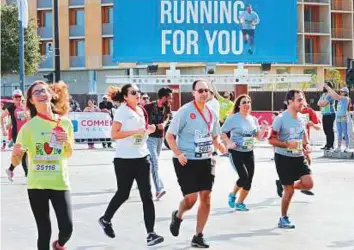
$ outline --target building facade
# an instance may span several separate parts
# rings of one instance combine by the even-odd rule
[[[59,27],[60,61],[63,81],[67,82],[72,93],[104,92],[108,86],[105,81],[105,76],[124,75],[131,73],[140,75],[147,74],[146,65],[137,65],[133,63],[126,63],[116,64],[112,61],[113,51],[113,0],[59,0]],[[344,81],[345,77],[346,58],[354,58],[354,0],[298,0],[298,25],[297,42],[298,64],[273,64],[270,73],[277,74],[287,73],[292,74],[316,74],[319,85],[323,82],[328,69],[334,68],[339,70]],[[38,79],[43,79],[43,75],[54,70],[53,4],[51,0],[28,0],[30,19],[37,19],[38,33],[41,38],[40,51],[44,58],[41,64],[39,73],[33,76],[26,76],[26,84]],[[205,74],[207,69],[210,65],[203,62],[198,63],[178,63],[177,68],[184,74]],[[212,66],[217,74],[232,74],[237,64],[217,64]],[[15,75],[3,78],[3,85],[16,86],[18,81]],[[245,64],[250,74],[261,72],[261,65],[257,64]],[[169,67],[169,63],[155,63],[159,66],[157,74],[165,74]],[[283,35],[279,30],[279,36]],[[92,88],[97,85],[97,89]]]

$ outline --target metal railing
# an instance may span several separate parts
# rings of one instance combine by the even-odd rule
[[[338,38],[351,39],[353,35],[353,31],[351,29],[345,28],[332,28],[332,38]]]
[[[38,35],[42,38],[51,38],[53,37],[53,33],[52,26],[45,26],[43,27],[39,27],[38,30]]]
[[[315,3],[329,3],[329,0],[304,0],[304,2]]]
[[[85,36],[85,26],[83,25],[70,25],[70,37],[81,37]]]
[[[345,58],[342,56],[333,56],[332,59],[332,65],[336,67],[346,67],[346,58]]]
[[[113,62],[113,56],[111,55],[103,55],[102,58],[102,65],[105,66],[118,66],[118,64]]]
[[[52,0],[37,0],[37,8],[52,8]]]
[[[304,25],[306,34],[307,33],[329,33],[328,24],[327,26],[325,22],[312,22],[307,21]]]
[[[85,67],[85,56],[70,56],[70,67]]]
[[[113,35],[113,23],[103,23],[102,26],[102,35]]]
[[[348,10],[350,9],[346,9],[350,6],[346,6],[343,0],[332,0],[331,3],[331,9],[334,10]],[[348,3],[350,2],[348,1],[347,1]]]
[[[83,0],[69,0],[69,6],[80,6],[85,5],[85,1]]]
[[[112,3],[113,5],[113,0],[101,0],[101,4],[108,4]]]
[[[305,53],[305,64],[326,64],[326,65],[330,64],[329,61],[329,54],[323,53]]]
[[[40,65],[40,69],[52,69],[53,67],[53,56],[45,56],[41,62]]]

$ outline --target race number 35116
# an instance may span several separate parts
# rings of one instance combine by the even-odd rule
[[[51,164],[39,164],[35,165],[35,171],[59,171],[59,165]]]

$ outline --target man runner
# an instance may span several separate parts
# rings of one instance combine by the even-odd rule
[[[241,26],[241,31],[242,29],[244,43],[249,45],[248,53],[253,55],[253,48],[254,40],[256,25],[258,25],[260,21],[258,14],[252,9],[252,5],[248,4],[246,8],[246,11],[243,11],[240,15],[239,22]]]
[[[313,188],[313,181],[307,160],[305,159],[305,155],[310,153],[310,147],[307,134],[302,119],[299,114],[303,108],[305,99],[304,95],[301,91],[295,90],[291,90],[286,94],[287,110],[275,118],[271,135],[268,142],[275,147],[275,161],[276,167],[281,184],[284,186],[284,193],[282,197],[281,208],[281,217],[278,224],[279,228],[293,229],[296,226],[290,222],[288,215],[288,209],[295,189],[302,190],[308,190]]]
[[[178,237],[180,227],[184,213],[192,208],[196,202],[199,195],[200,201],[197,216],[196,234],[194,235],[191,243],[192,247],[203,248],[209,248],[203,237],[203,230],[206,224],[210,211],[210,197],[215,175],[215,166],[212,160],[212,155],[214,148],[219,149],[222,153],[226,153],[226,149],[220,140],[220,126],[215,112],[206,105],[208,98],[209,91],[208,84],[202,80],[197,80],[192,85],[194,101],[185,105],[175,114],[167,132],[166,138],[169,145],[174,154],[173,161],[176,173],[184,198],[179,204],[179,208],[172,213],[172,220],[170,226],[170,230],[173,236]]]

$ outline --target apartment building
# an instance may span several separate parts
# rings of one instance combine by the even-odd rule
[[[113,49],[113,0],[59,0],[59,32],[62,79],[68,83],[72,93],[87,93],[92,90],[93,83],[97,83],[97,93],[103,93],[106,89],[105,77],[115,75],[126,75],[131,68],[135,74],[146,74],[146,65],[138,65],[134,63],[122,63],[118,65],[112,61]],[[346,57],[354,58],[354,0],[298,0],[298,31],[297,36],[298,64],[273,64],[270,73],[317,74],[318,85],[324,81],[326,71],[331,68],[337,68],[345,79]],[[53,20],[53,5],[51,0],[28,0],[30,19],[37,19],[38,33],[41,38],[40,52],[45,57],[40,66],[40,72],[33,76],[26,76],[26,82],[43,78],[43,74],[53,71],[54,67]],[[209,64],[202,63],[178,63],[177,68],[184,74],[204,74]],[[215,64],[216,74],[232,74],[236,64]],[[250,73],[259,73],[261,69],[260,64],[246,64]],[[158,67],[158,74],[164,74],[169,67],[169,63],[156,63]],[[10,76],[5,79],[5,82],[16,82],[16,78]],[[283,35],[279,30],[279,36]]]

